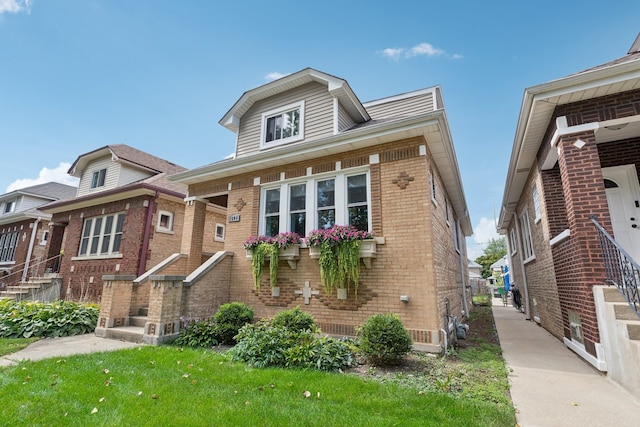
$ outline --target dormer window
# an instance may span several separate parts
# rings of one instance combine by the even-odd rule
[[[261,147],[266,148],[300,140],[304,137],[303,125],[304,119],[304,101],[290,104],[281,108],[263,113],[262,118],[262,132]]]
[[[4,213],[9,213],[14,212],[16,204],[16,200],[13,200],[5,202],[4,211]]]
[[[91,189],[96,188],[104,186],[105,182],[106,173],[106,169],[100,169],[102,170],[95,171],[93,172],[91,184]]]

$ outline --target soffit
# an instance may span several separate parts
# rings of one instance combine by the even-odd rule
[[[516,206],[530,171],[533,166],[556,107],[563,105],[614,94],[640,88],[640,58],[631,61],[621,62],[614,61],[610,66],[598,67],[560,79],[526,89],[524,95],[513,144],[499,221],[499,229],[505,230]]]

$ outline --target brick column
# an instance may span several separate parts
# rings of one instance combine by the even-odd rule
[[[102,275],[103,285],[102,296],[99,315],[98,322],[95,332],[96,336],[106,337],[106,329],[115,327],[128,325],[129,315],[133,285],[134,276],[122,275]]]
[[[592,287],[604,283],[604,271],[596,229],[590,219],[590,215],[595,215],[599,221],[609,224],[609,212],[594,131],[562,136],[558,142],[558,160],[566,209],[567,221],[570,232],[570,237],[553,248],[554,265],[558,284],[558,291],[563,314],[564,333],[566,338],[572,339],[569,317],[581,323],[585,350],[596,357],[596,344],[600,341]]]
[[[150,276],[151,284],[148,317],[143,337],[143,342],[150,344],[157,345],[177,338],[180,327],[180,319],[182,302],[183,284],[184,276],[175,276],[154,275]]]
[[[194,197],[185,199],[185,211],[182,240],[181,245],[181,253],[188,255],[187,268],[187,275],[201,265],[204,232],[206,216],[206,201],[202,199]]]

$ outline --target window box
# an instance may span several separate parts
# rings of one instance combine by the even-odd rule
[[[377,254],[377,243],[375,239],[365,239],[360,242],[360,258],[363,262],[366,268],[369,269],[371,268],[371,259],[376,258]],[[320,250],[319,246],[309,246],[309,254],[311,259],[320,259]]]
[[[297,267],[297,261],[299,260],[300,256],[299,257],[300,244],[293,244],[285,249],[279,249],[279,260],[283,260],[287,262],[292,270],[295,270]],[[245,254],[246,259],[251,260],[253,252],[250,248],[245,250],[246,256]],[[269,259],[268,254],[264,259]]]

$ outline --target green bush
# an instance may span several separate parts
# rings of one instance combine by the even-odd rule
[[[174,343],[178,345],[197,348],[199,347],[206,348],[210,348],[219,344],[218,337],[218,333],[215,322],[214,323],[210,317],[209,319],[199,320],[189,322],[185,328],[181,329],[178,337]]]
[[[411,351],[412,347],[412,341],[409,333],[396,314],[389,313],[387,314],[379,314],[371,316],[362,327],[358,328],[359,344],[360,351],[374,364],[383,365],[396,364],[401,361],[402,357]]]
[[[240,302],[230,302],[232,303],[223,304],[215,314],[213,318],[215,325],[218,339],[221,343],[228,344],[235,344],[235,339],[234,338],[245,324],[252,323],[254,320],[254,310],[245,304]]]
[[[316,331],[317,327],[314,319],[312,315],[301,310],[299,306],[297,307],[277,313],[273,318],[270,324],[275,327],[281,326],[292,330],[293,331],[300,331],[307,330]]]
[[[26,302],[17,302],[13,300],[0,300],[0,338],[56,337],[76,335],[93,332],[96,328],[99,311],[99,306],[95,304],[85,304],[63,301],[58,301],[50,303]]]
[[[315,334],[319,331],[314,325],[314,330],[308,329],[291,328],[279,325],[274,325],[268,321],[264,320],[254,324],[245,325],[240,331],[237,337],[237,345],[229,351],[233,359],[238,361],[242,361],[259,368],[268,367],[283,367],[335,371],[351,366],[355,360],[354,354],[348,343],[328,337],[319,337]]]

